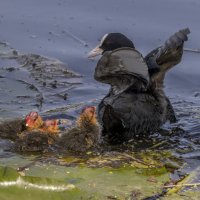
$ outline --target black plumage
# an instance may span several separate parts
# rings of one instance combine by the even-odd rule
[[[137,135],[153,132],[157,130],[168,120],[172,123],[176,121],[175,113],[169,99],[168,99],[163,90],[163,83],[166,71],[181,61],[184,41],[187,41],[187,36],[190,32],[188,28],[186,28],[177,32],[166,41],[164,45],[155,49],[144,58],[135,48],[133,44],[125,37],[118,37],[119,33],[106,34],[102,39],[99,46],[98,46],[90,52],[89,57],[93,57],[101,53],[103,55],[98,62],[95,71],[94,77],[97,81],[109,84],[111,87],[109,92],[103,99],[99,105],[98,116],[103,128],[103,135],[107,138],[109,143],[121,143],[130,139]],[[111,40],[112,47],[108,47],[109,40]],[[125,45],[123,47],[123,41]]]

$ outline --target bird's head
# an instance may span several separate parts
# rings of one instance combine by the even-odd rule
[[[26,114],[25,120],[25,124],[27,129],[36,129],[42,127],[43,123],[44,123],[42,119],[37,112],[30,112],[27,116]]]
[[[88,58],[92,58],[102,54],[107,51],[112,51],[119,48],[126,47],[135,48],[133,42],[124,35],[120,33],[108,33],[110,34],[105,34],[102,38],[99,45],[98,45],[93,49],[89,52],[88,57]]]
[[[58,127],[59,123],[59,120],[57,119],[50,119],[52,120],[48,120],[44,121],[43,130],[46,132],[55,134],[59,132],[59,125]]]
[[[98,121],[97,123],[96,108],[93,106],[88,106],[84,108],[83,109],[77,121],[78,125],[81,127],[89,125],[97,125]]]

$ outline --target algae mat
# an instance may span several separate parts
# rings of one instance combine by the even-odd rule
[[[165,169],[162,174],[154,176],[154,182],[150,182],[151,175],[144,175],[133,168],[127,167],[115,169],[107,168],[98,168],[76,167],[65,167],[48,164],[39,164],[32,167],[28,170],[22,173],[18,173],[13,167],[0,167],[0,199],[7,199],[11,200],[24,199],[63,199],[125,199],[134,194],[140,199],[150,196],[161,191],[163,183],[169,180],[169,174]]]

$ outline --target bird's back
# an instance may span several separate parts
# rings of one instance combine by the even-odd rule
[[[115,98],[108,96],[103,99],[99,106],[99,119],[101,119],[103,126],[103,134],[108,137],[109,142],[113,143],[121,143],[122,141],[126,141],[133,138],[134,136],[144,134],[153,131],[158,130],[161,125],[166,121],[166,112],[167,112],[166,108],[167,102],[164,96],[158,94],[154,94],[146,92],[142,93],[124,92],[119,95]]]

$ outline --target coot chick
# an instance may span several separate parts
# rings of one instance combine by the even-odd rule
[[[87,106],[89,107],[84,108],[81,113],[76,122],[75,126],[61,131],[59,128],[59,120],[56,119],[43,121],[42,126],[35,128],[35,124],[28,122],[29,118],[26,117],[26,126],[29,127],[29,130],[24,131],[19,135],[19,139],[16,142],[16,149],[19,151],[25,151],[25,152],[29,151],[33,152],[34,151],[43,151],[48,150],[49,147],[54,147],[60,150],[66,150],[75,153],[86,152],[84,151],[90,150],[98,146],[99,141],[100,137],[100,127],[97,121],[96,116],[96,108],[92,106]],[[37,118],[41,118],[38,114]],[[33,118],[33,114],[30,116]]]
[[[93,106],[89,106],[85,108],[84,108],[76,122],[75,126],[72,128],[64,132],[58,142],[58,145],[67,150],[77,153],[83,153],[89,150],[91,150],[98,146],[100,138],[100,132],[101,130],[96,117],[96,108]]]
[[[44,122],[41,116],[38,116],[40,115],[36,112],[30,112],[25,118],[26,126],[28,130],[37,129],[43,126]]]
[[[18,137],[18,133],[20,133],[24,131],[25,130],[26,130],[25,120],[20,119],[16,119],[14,120],[9,120],[5,121],[0,124],[0,138],[7,139],[9,139],[13,141],[17,139]]]
[[[188,27],[177,32],[166,41],[164,45],[155,49],[144,58],[135,48],[132,42],[127,37],[120,33],[114,33],[106,34],[102,39],[99,45],[89,53],[89,57],[93,57],[98,55],[103,54],[96,66],[94,77],[97,81],[111,85],[110,91],[102,100],[98,107],[98,116],[103,128],[102,133],[109,143],[113,144],[125,142],[131,139],[138,135],[148,134],[157,130],[168,120],[172,122],[176,121],[174,110],[169,100],[166,96],[163,90],[163,83],[166,71],[181,61],[184,41],[187,41],[187,36],[190,32]]]
[[[94,148],[98,146],[99,141],[100,137],[100,127],[97,121],[96,116],[96,108],[92,106],[88,106],[82,110],[82,112],[78,118],[75,126],[65,130],[60,130],[59,125],[60,120],[56,119],[48,120],[43,121],[42,117],[36,112],[30,112],[25,118],[25,120],[15,120],[4,122],[0,124],[0,128],[2,128],[0,132],[0,137],[10,139],[14,141],[14,150],[20,152],[41,152],[48,151],[50,147],[54,147],[60,150],[67,150],[80,153]]]
[[[59,120],[57,119],[50,119],[52,120],[46,119],[48,120],[43,121],[42,117],[36,112],[31,112],[26,116],[25,120],[26,124],[26,129],[29,130],[33,130],[37,129],[42,132],[48,132],[50,134],[58,134],[60,131],[58,126]]]
[[[54,144],[59,135],[58,120],[49,120],[43,121],[42,117],[36,112],[31,112],[27,115],[26,115],[25,119],[18,119],[6,121],[1,123],[0,126],[0,137],[5,139],[9,139],[13,141],[14,141],[14,148],[16,151],[25,152],[36,152],[41,151],[39,152],[46,150],[50,145]]]
[[[57,119],[48,120],[43,121],[42,117],[36,112],[31,112],[26,116],[25,120],[26,126],[26,130],[25,130],[19,134],[17,139],[15,142],[15,149],[16,151],[25,152],[42,152],[47,151],[50,146],[54,144],[58,139],[60,131],[59,128],[58,124],[59,120]]]
[[[37,112],[31,112],[27,115],[26,115],[25,119],[19,119],[9,120],[5,121],[0,124],[0,138],[15,140],[18,138],[18,134],[22,133],[23,131],[28,130],[36,129],[42,126],[44,122],[43,121],[41,117],[39,116]]]

